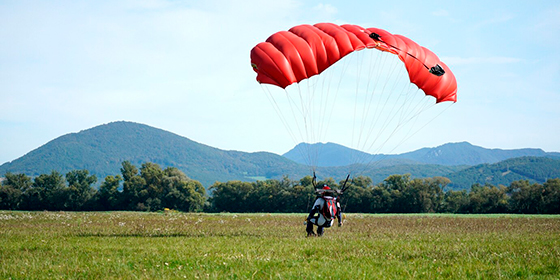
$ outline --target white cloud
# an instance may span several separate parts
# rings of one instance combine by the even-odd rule
[[[522,31],[526,33],[522,37],[529,38],[533,41],[540,43],[540,47],[555,49],[558,55],[558,48],[557,46],[560,42],[560,37],[556,34],[560,34],[560,4],[556,7],[548,10],[543,11],[531,18],[528,26]]]
[[[330,4],[325,4],[321,3],[313,7],[313,11],[314,10],[327,16],[332,16],[338,13],[338,9],[332,5]]]
[[[443,9],[438,9],[440,10],[437,10],[431,13],[434,16],[443,17],[447,17],[449,16],[449,12],[448,11]]]

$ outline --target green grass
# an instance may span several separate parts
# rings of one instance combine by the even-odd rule
[[[0,211],[0,279],[411,279],[491,279],[495,278],[560,279],[560,216],[488,215],[374,215],[348,214],[344,227],[327,229],[324,237],[318,238],[305,238],[302,214],[206,214],[107,212],[16,212]]]

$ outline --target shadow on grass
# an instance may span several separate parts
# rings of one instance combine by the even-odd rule
[[[155,238],[181,237],[193,238],[210,237],[263,237],[259,234],[242,232],[217,233],[212,233],[81,233],[68,235],[74,237],[135,237],[139,237],[146,238],[144,237]]]

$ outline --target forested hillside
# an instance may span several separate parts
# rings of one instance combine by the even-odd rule
[[[512,158],[528,156],[545,157],[560,159],[560,153],[556,152],[546,152],[541,149],[513,149],[509,150],[501,149],[488,149],[473,145],[467,142],[460,142],[458,143],[448,143],[437,147],[429,148],[422,148],[418,150],[400,154],[370,154],[333,143],[319,143],[311,144],[303,143],[299,144],[291,150],[283,155],[284,156],[298,163],[306,164],[310,161],[305,155],[312,154],[318,154],[317,158],[314,159],[317,166],[341,166],[359,163],[366,163],[374,162],[379,166],[383,166],[401,164],[419,164],[417,163],[444,165],[450,166],[457,165],[467,165],[471,166],[486,163],[493,163]]]
[[[265,152],[249,153],[237,151],[226,151],[211,147],[163,130],[141,124],[129,122],[114,122],[75,133],[68,134],[55,139],[19,158],[0,166],[0,178],[8,172],[34,177],[54,171],[65,174],[73,170],[87,170],[101,180],[109,175],[119,174],[122,162],[127,161],[135,165],[140,165],[145,162],[155,163],[164,168],[173,167],[178,169],[189,177],[200,182],[207,188],[216,182],[224,182],[234,180],[253,182],[257,180],[292,178],[299,178],[312,174],[312,168],[292,161],[285,157]],[[471,168],[467,165],[448,165],[444,159],[456,156],[455,162],[469,161],[478,154],[484,153],[513,155],[517,153],[538,152],[531,149],[505,152],[485,149],[465,143],[446,144],[436,148],[428,148],[401,155],[383,155],[383,160],[362,165],[336,166],[335,162],[343,163],[351,157],[340,153],[349,152],[348,148],[332,143],[323,145],[324,157],[330,158],[334,166],[316,167],[316,172],[319,179],[332,178],[340,180],[346,177],[350,171],[352,177],[362,175],[367,176],[377,183],[394,174],[410,174],[411,178],[427,178],[437,176],[449,177],[452,181],[448,188],[457,189],[467,189],[474,183],[508,184],[516,180],[527,180],[541,183],[548,178],[559,177],[557,153],[545,153],[548,158],[542,157],[527,158],[492,164],[486,164]],[[427,164],[422,162],[422,155],[438,152],[443,162],[439,164]],[[473,149],[478,150],[474,156],[466,152]],[[343,156],[346,160],[340,160],[339,156]]]
[[[76,133],[67,134],[51,141],[20,158],[0,166],[0,174],[4,176],[5,172],[22,173],[32,176],[49,173],[53,170],[63,173],[79,169],[86,169],[99,178],[119,173],[120,166],[123,161],[128,161],[138,166],[144,162],[153,162],[165,167],[176,167],[190,177],[208,186],[216,181],[239,180],[251,180],[251,178],[279,178],[284,174],[294,174],[303,176],[306,169],[291,161],[278,155],[264,152],[252,153],[220,150],[172,133],[145,125],[131,122],[113,122]]]
[[[522,157],[506,160],[492,164],[483,164],[471,167],[458,172],[451,173],[446,176],[451,180],[449,187],[453,189],[469,189],[474,184],[509,185],[511,182],[519,180],[527,180],[531,182],[543,183],[548,179],[560,177],[560,160],[541,157]]]

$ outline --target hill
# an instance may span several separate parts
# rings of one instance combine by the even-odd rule
[[[533,149],[529,148],[523,149],[489,149],[473,145],[467,142],[461,142],[457,143],[449,143],[433,148],[425,148],[415,151],[398,155],[397,158],[404,158],[413,160],[424,163],[447,165],[474,165],[486,163],[496,163],[507,159],[530,156],[535,157],[547,157],[560,158],[560,153],[548,153],[540,149]]]
[[[280,179],[287,174],[293,179],[299,179],[307,175],[311,175],[309,167],[292,161],[285,157],[265,152],[250,153],[235,151],[225,151],[205,145],[167,131],[141,124],[121,121],[102,125],[75,133],[67,134],[57,138],[13,161],[0,165],[0,176],[7,172],[23,173],[33,177],[55,170],[64,174],[72,170],[86,169],[97,176],[100,182],[107,176],[120,174],[121,163],[126,160],[139,167],[142,163],[149,162],[157,163],[164,168],[170,166],[178,168],[191,178],[199,181],[207,188],[217,181],[223,182],[232,180],[251,181],[259,179]],[[392,174],[410,173],[412,177],[423,177],[440,176],[460,170],[465,167],[447,167],[435,165],[419,164],[409,160],[391,159],[370,166],[351,166],[321,167],[317,168],[317,175],[320,179],[330,177],[340,180],[344,179],[350,170],[359,174],[370,176],[375,182],[379,182]]]
[[[334,143],[328,142],[330,143],[317,143],[311,144],[305,143],[301,143],[283,155],[285,157],[295,162],[306,165],[313,163],[317,163],[317,166],[324,167],[346,166],[358,163],[368,163],[373,161],[378,162],[375,166],[390,166],[402,164],[415,164],[421,162],[411,159],[403,158],[393,155],[374,155],[350,148]],[[310,155],[316,155],[315,158],[308,158]]]
[[[149,162],[158,163],[162,168],[175,166],[191,178],[199,181],[207,188],[217,181],[223,182],[233,180],[250,181],[268,179],[280,179],[286,175],[293,179],[299,179],[310,174],[310,168],[289,159],[289,155],[282,156],[265,152],[248,153],[244,152],[222,150],[205,145],[167,131],[141,124],[121,121],[102,125],[75,133],[71,133],[57,138],[13,161],[0,165],[0,176],[7,172],[23,173],[33,177],[55,170],[64,174],[73,170],[86,169],[97,176],[100,182],[108,175],[119,175],[122,161],[126,160],[139,167],[142,163]],[[449,177],[453,182],[452,187],[458,189],[467,188],[474,183],[508,184],[512,181],[522,179],[542,182],[543,178],[560,177],[556,164],[560,157],[555,157],[555,153],[545,153],[546,156],[557,159],[533,158],[495,163],[490,162],[475,166],[463,164],[450,164],[486,160],[497,160],[498,156],[511,156],[524,153],[504,150],[489,150],[471,145],[465,142],[442,145],[436,148],[427,148],[400,155],[376,155],[384,160],[364,165],[336,166],[350,161],[348,148],[332,143],[322,144],[322,155],[330,165],[316,168],[319,180],[330,177],[342,181],[351,170],[353,175],[365,175],[371,177],[376,184],[393,174],[411,174],[412,178],[443,176]],[[526,149],[526,153],[540,153],[538,149]],[[355,155],[364,156],[372,155],[352,150]],[[482,157],[486,152],[493,153],[494,157]],[[468,150],[474,151],[480,155],[471,155]],[[303,149],[307,144],[297,145]]]
[[[64,174],[70,170],[86,169],[102,180],[105,176],[120,174],[121,163],[126,160],[137,166],[145,162],[155,162],[164,168],[170,166],[177,167],[190,177],[199,181],[207,187],[216,181],[239,180],[250,180],[256,177],[262,177],[271,178],[280,177],[284,174],[303,174],[307,169],[279,155],[265,152],[249,153],[222,150],[198,143],[187,138],[166,131],[141,124],[121,121],[102,125],[86,130],[65,135],[55,139],[19,158],[0,166],[0,175],[7,172],[22,173],[32,176],[49,173],[54,169]]]
[[[456,190],[465,189],[469,189],[471,185],[477,183],[483,185],[487,183],[496,186],[501,185],[509,186],[513,181],[522,180],[527,180],[533,183],[543,183],[548,179],[560,177],[560,160],[551,158],[539,157],[521,157],[506,160],[492,164],[482,164],[470,167],[457,172],[454,172],[446,175],[452,182],[449,187]]]
[[[316,153],[322,156],[312,160],[319,166],[341,166],[348,165],[359,162],[364,163],[381,161],[380,165],[411,164],[418,163],[444,165],[448,166],[459,165],[474,165],[486,163],[496,163],[507,159],[527,156],[542,157],[547,157],[560,159],[560,153],[548,153],[540,149],[514,149],[510,150],[498,149],[488,149],[473,145],[467,142],[461,142],[457,143],[449,143],[433,148],[424,148],[414,151],[401,154],[389,155],[379,154],[375,155],[362,152],[333,143],[319,143],[311,144],[301,143],[283,155],[285,157],[302,164],[306,164],[310,161],[303,156]]]

